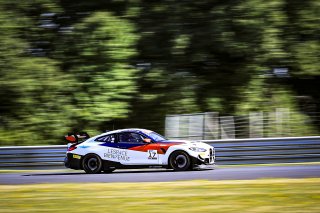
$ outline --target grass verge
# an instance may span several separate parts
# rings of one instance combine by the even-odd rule
[[[25,185],[0,185],[0,196],[1,212],[106,212],[168,212],[172,213],[179,212],[286,212],[320,212],[320,178],[308,178],[306,179],[271,179],[249,180],[227,181],[188,181],[168,182],[146,183],[100,183],[78,184],[47,184]]]

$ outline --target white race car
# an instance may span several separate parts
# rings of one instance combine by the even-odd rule
[[[87,134],[78,135],[76,134],[66,136],[67,140],[73,142],[68,144],[67,155],[65,159],[65,165],[67,168],[84,170],[87,173],[99,173],[103,171],[107,173],[114,171],[115,169],[142,168],[150,168],[162,167],[179,171],[190,170],[199,167],[209,167],[215,164],[215,154],[214,147],[204,143],[195,141],[169,140],[158,134],[152,131],[144,129],[122,129],[120,130],[110,131],[90,138]],[[86,139],[82,143],[77,140],[82,137]]]

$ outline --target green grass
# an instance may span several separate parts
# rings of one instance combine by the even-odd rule
[[[141,213],[148,212],[166,212],[170,213],[179,212],[288,212],[320,212],[320,178],[309,178],[307,179],[272,179],[250,180],[226,181],[189,181],[146,183],[100,183],[78,184],[47,184],[25,185],[0,185],[0,206],[1,212],[116,212],[137,212]]]

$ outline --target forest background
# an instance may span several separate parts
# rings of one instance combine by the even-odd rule
[[[319,86],[320,72],[320,1],[312,0],[231,0],[201,0],[197,1],[177,0],[149,1],[137,0],[100,0],[82,1],[33,0],[28,1],[0,0],[0,145],[63,144],[62,137],[69,131],[87,131],[92,135],[106,130],[131,127],[147,128],[163,133],[165,115],[172,114],[206,112],[218,112],[222,115],[240,115],[255,111],[270,112],[280,107],[289,109],[294,115],[297,122],[320,110]],[[319,132],[319,128],[312,123],[300,125],[301,131]]]

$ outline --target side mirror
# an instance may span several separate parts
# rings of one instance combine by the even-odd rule
[[[143,141],[145,143],[151,143],[151,139],[149,138],[144,138]]]

